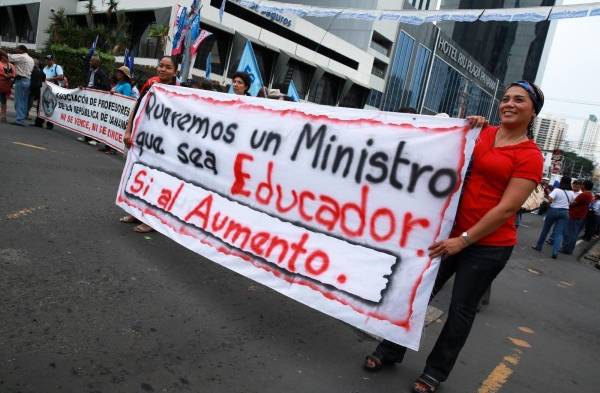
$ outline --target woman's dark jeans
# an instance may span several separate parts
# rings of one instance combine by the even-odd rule
[[[437,294],[452,275],[456,274],[452,293],[448,316],[442,331],[432,351],[427,359],[424,372],[440,381],[446,381],[469,334],[476,314],[479,301],[484,293],[509,260],[513,247],[481,246],[473,245],[455,255],[442,260],[433,290],[431,299]],[[377,346],[375,354],[387,362],[401,362],[407,348],[385,340]]]

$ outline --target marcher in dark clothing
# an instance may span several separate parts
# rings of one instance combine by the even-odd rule
[[[39,67],[38,61],[35,59],[35,64],[31,74],[30,83],[30,89],[28,105],[28,113],[33,105],[34,101],[37,101],[36,117],[33,125],[39,127],[43,127],[44,120],[38,117],[37,114],[39,110],[40,100],[40,94],[42,85],[45,80],[45,75]],[[50,125],[48,128],[51,129]]]
[[[89,68],[86,73],[85,86],[83,87],[106,91],[110,91],[111,87],[110,80],[107,73],[101,68],[101,64],[100,59],[96,54],[89,59]],[[86,143],[86,142],[92,145],[96,145],[98,143],[96,141],[86,136],[81,137],[77,138],[78,141]]]
[[[600,226],[600,194],[596,194],[588,212],[585,223],[585,230],[583,238],[586,241],[591,241],[594,236],[598,235]]]

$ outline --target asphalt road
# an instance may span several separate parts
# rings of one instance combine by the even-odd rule
[[[347,325],[284,297],[187,250],[159,234],[139,235],[117,219],[124,214],[114,204],[123,158],[101,154],[94,147],[77,142],[74,134],[56,127],[53,131],[0,124],[0,393],[27,392],[230,392],[408,392],[441,328],[441,319],[426,327],[421,352],[410,352],[404,363],[373,375],[360,369],[364,356],[374,348],[374,342],[360,338]],[[549,249],[540,254],[529,248],[540,227],[541,217],[528,214],[520,231],[521,242],[508,265],[494,284],[491,304],[479,314],[470,337],[449,380],[441,387],[444,393],[543,392],[598,392],[597,377],[600,364],[600,322],[598,286],[600,271],[572,257],[549,258]],[[450,290],[445,288],[433,304],[444,311]]]

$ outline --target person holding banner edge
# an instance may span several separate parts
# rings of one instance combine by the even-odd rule
[[[435,296],[453,274],[455,278],[447,320],[433,349],[427,359],[424,371],[414,382],[412,391],[418,393],[435,392],[441,383],[447,379],[470,332],[481,297],[507,263],[516,242],[515,214],[541,180],[543,168],[543,160],[540,150],[532,139],[533,121],[543,106],[544,96],[540,88],[528,81],[519,81],[510,84],[504,92],[499,108],[500,127],[485,126],[478,137],[473,153],[470,171],[465,180],[453,229],[448,239],[435,242],[429,249],[429,257],[442,257],[431,297]],[[387,365],[401,362],[406,351],[404,347],[383,339],[372,354],[366,357],[364,367],[370,371],[376,371]],[[472,127],[477,119],[469,118]]]
[[[170,56],[165,56],[161,58],[157,67],[157,75],[147,80],[140,91],[140,95],[129,117],[124,136],[124,143],[127,148],[131,148],[132,144],[131,138],[132,134],[133,119],[143,98],[154,83],[159,83],[172,85],[176,85],[177,62]],[[135,232],[142,233],[148,233],[154,231],[154,229],[145,223],[140,223],[138,221],[140,220],[129,214],[119,219],[122,223],[139,223],[136,227],[134,229]]]

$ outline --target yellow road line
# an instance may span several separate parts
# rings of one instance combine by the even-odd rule
[[[522,326],[521,325],[518,329],[523,332],[525,333],[532,334],[535,332],[530,328]]]
[[[40,206],[22,209],[16,212],[7,215],[6,218],[12,220],[20,218],[28,215],[32,213],[37,210],[39,210],[45,208],[45,206]]]
[[[20,142],[11,142],[14,144],[26,147],[42,150],[47,150],[47,148],[33,145],[28,144]]]
[[[503,362],[501,362],[488,376],[479,389],[477,393],[495,393],[499,391],[502,386],[506,383],[513,372],[512,368],[508,365]],[[518,360],[516,363],[518,364]]]
[[[506,338],[515,346],[512,350],[512,354],[503,357],[503,359],[492,371],[482,383],[477,393],[497,393],[505,384],[513,373],[515,368],[520,362],[522,350],[518,348],[531,348],[530,344],[524,340],[516,338],[508,337]],[[534,333],[532,329],[525,327],[519,327],[520,331],[530,334]]]

